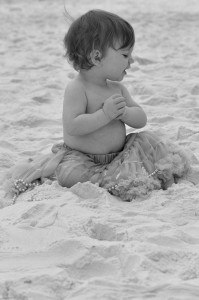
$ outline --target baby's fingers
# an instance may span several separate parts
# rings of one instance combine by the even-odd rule
[[[118,104],[122,102],[125,102],[125,98],[122,96],[120,95],[115,98],[113,98],[113,102],[116,104]]]
[[[124,116],[126,112],[126,107],[122,107],[124,108],[118,109],[117,114],[118,114],[116,119],[121,119],[123,116],[124,118]]]
[[[126,102],[124,101],[122,101],[117,104],[117,108],[120,109],[124,108],[126,106]]]

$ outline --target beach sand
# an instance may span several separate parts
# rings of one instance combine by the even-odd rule
[[[147,199],[137,199],[131,202],[124,202],[91,183],[78,184],[70,189],[60,187],[57,182],[48,181],[42,185],[19,196],[14,206],[8,198],[4,198],[4,174],[18,161],[41,154],[50,153],[53,144],[62,141],[62,105],[65,86],[76,73],[64,58],[63,37],[68,27],[64,15],[64,1],[42,0],[29,1],[21,0],[1,0],[0,24],[1,28],[0,58],[1,62],[0,117],[1,136],[0,141],[0,174],[1,182],[0,197],[0,299],[37,300],[117,300],[148,299],[171,300],[199,300],[199,185],[194,185],[184,180],[166,190],[153,191]],[[148,116],[147,130],[153,131],[165,138],[170,138],[189,152],[194,165],[199,158],[199,30],[199,2],[195,0],[134,0],[114,1],[78,0],[73,3],[66,0],[66,8],[75,17],[92,8],[106,9],[121,15],[133,25],[136,35],[136,41],[134,53],[135,62],[123,81],[136,101],[143,107]]]

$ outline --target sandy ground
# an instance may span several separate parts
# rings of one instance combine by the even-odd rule
[[[64,18],[64,10],[63,1],[45,0],[41,1],[9,0],[1,0],[0,25],[0,58],[1,62],[0,117],[1,136],[0,141],[1,191],[0,210],[0,299],[39,300],[83,300],[148,299],[171,300],[199,300],[199,187],[185,181],[173,186],[166,191],[155,191],[145,200],[138,199],[128,204],[110,195],[104,190],[90,183],[78,184],[70,189],[60,187],[55,181],[52,185],[48,182],[19,197],[15,205],[10,205],[10,201],[3,197],[4,173],[20,159],[31,157],[39,153],[49,153],[53,144],[62,141],[62,130],[61,117],[64,88],[69,80],[75,76],[75,72],[63,57],[64,51],[62,41],[67,28]],[[148,124],[146,128],[171,139],[192,153],[195,164],[199,158],[199,30],[199,2],[195,0],[134,0],[114,1],[78,0],[65,3],[71,14],[75,17],[92,8],[107,9],[119,14],[133,24],[136,34],[135,63],[129,71],[124,81],[134,98],[146,110],[148,117]]]

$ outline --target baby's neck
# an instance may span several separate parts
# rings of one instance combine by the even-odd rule
[[[79,75],[80,79],[89,84],[95,85],[103,87],[106,87],[107,85],[107,79],[102,77],[101,74],[93,68],[89,70],[80,70]]]

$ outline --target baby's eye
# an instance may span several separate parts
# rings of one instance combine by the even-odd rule
[[[123,53],[123,57],[128,58],[128,55],[124,54]]]

